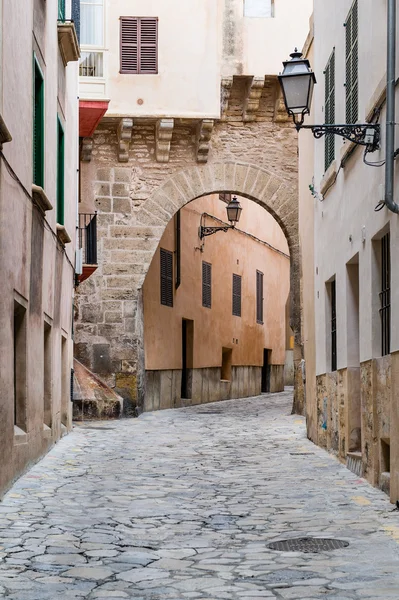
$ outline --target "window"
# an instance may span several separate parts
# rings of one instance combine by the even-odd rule
[[[13,342],[13,359],[14,381],[14,421],[15,425],[26,432],[26,413],[27,391],[27,341],[26,308],[14,299]]]
[[[219,200],[224,202],[228,204],[229,203],[231,202],[231,193],[224,192],[219,194]]]
[[[349,12],[347,20],[345,24],[346,30],[346,123],[356,123],[358,119],[358,0],[354,0],[353,4]]]
[[[151,17],[147,18],[129,17],[121,17],[120,61],[120,72],[123,74],[157,74],[158,70],[157,58],[158,50],[158,19]]]
[[[64,158],[65,150],[64,131],[62,125],[58,117],[57,124],[57,135],[58,139],[57,152],[57,222],[62,225],[64,225],[64,192],[65,186],[64,179],[65,181],[64,170]]]
[[[232,314],[235,316],[241,317],[241,285],[242,279],[240,275],[233,274],[232,298]]]
[[[335,124],[335,49],[334,49],[329,59],[324,73],[325,75],[325,124]],[[334,134],[326,134],[325,139],[325,172],[333,161],[335,156],[335,138]]]
[[[261,17],[265,18],[274,16],[274,0],[244,0],[244,17]]]
[[[81,0],[80,31],[80,41],[82,49],[79,64],[79,75],[82,77],[103,77],[104,73],[103,64],[103,51],[105,42],[104,35],[104,0]]]
[[[41,187],[44,187],[44,78],[36,59],[34,59],[34,95],[33,118],[33,183]]]
[[[258,324],[263,324],[263,273],[259,271],[256,271],[256,320]]]
[[[337,371],[337,329],[336,306],[336,282],[334,279],[330,284],[330,291],[331,313],[331,371]]]
[[[58,0],[58,21],[60,21],[64,22],[65,20],[65,0]]]
[[[207,308],[211,308],[212,294],[211,286],[212,272],[212,265],[208,263],[203,261],[202,264],[202,305]]]
[[[173,252],[160,248],[160,262],[161,304],[169,307],[173,307]]]
[[[382,350],[382,357],[390,353],[390,328],[391,324],[390,297],[390,272],[391,268],[390,251],[390,234],[389,232],[381,238],[381,272],[382,278],[381,282],[380,303],[381,332]]]

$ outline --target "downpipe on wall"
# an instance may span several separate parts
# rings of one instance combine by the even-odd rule
[[[395,147],[395,81],[396,77],[395,73],[396,53],[396,0],[388,0],[387,11],[387,76],[386,99],[387,106],[386,109],[386,154],[385,177],[385,197],[384,201],[389,210],[395,213],[399,214],[399,205],[394,202],[394,177]]]

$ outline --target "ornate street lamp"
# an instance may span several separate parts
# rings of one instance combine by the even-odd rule
[[[216,226],[212,227],[205,226],[205,218],[206,214],[204,212],[201,216],[201,222],[199,230],[199,235],[200,239],[213,234],[219,231],[223,231],[226,232],[230,229],[234,228],[239,221],[241,216],[242,208],[236,196],[235,195],[226,207],[227,217],[231,225]]]
[[[380,125],[376,123],[338,125],[334,124],[312,125],[303,125],[305,114],[310,114],[310,110],[314,85],[316,81],[315,75],[311,69],[309,61],[302,58],[302,53],[295,50],[291,55],[291,60],[283,62],[284,68],[278,78],[282,89],[286,110],[292,117],[297,130],[304,129],[310,129],[316,139],[328,134],[334,134],[343,137],[356,144],[366,146],[369,153],[379,149],[380,133]]]

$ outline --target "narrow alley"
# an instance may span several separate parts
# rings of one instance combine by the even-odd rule
[[[276,598],[282,600],[303,600],[318,598],[345,600],[399,598],[399,513],[393,511],[387,496],[341,466],[335,458],[306,439],[305,419],[291,414],[292,393],[284,393],[144,414],[139,419],[79,424],[52,449],[50,453],[15,484],[0,505],[0,597],[14,600],[95,599],[243,599]],[[347,547],[315,553],[278,551],[267,547],[276,540],[319,537],[349,542]]]

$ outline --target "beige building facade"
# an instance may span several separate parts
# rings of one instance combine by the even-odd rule
[[[164,408],[256,395],[262,392],[275,392],[284,390],[284,370],[286,355],[285,307],[289,292],[289,258],[287,241],[276,221],[263,209],[250,200],[239,198],[243,211],[237,227],[226,232],[220,231],[199,240],[198,231],[201,222],[212,227],[219,227],[226,223],[226,203],[216,195],[195,200],[184,207],[168,224],[152,261],[143,286],[144,337],[146,379],[145,410]]]
[[[310,122],[354,123],[377,122],[381,125],[380,149],[372,153],[339,137],[314,141],[310,132],[300,131],[300,229],[303,264],[302,278],[308,433],[312,440],[334,452],[351,469],[391,495],[394,502],[399,494],[398,400],[397,385],[399,339],[397,317],[398,274],[395,260],[398,219],[383,203],[385,196],[384,181],[386,162],[390,159],[385,150],[386,106],[386,88],[387,6],[366,0],[352,0],[331,4],[316,0],[314,8],[314,30],[305,49],[311,59],[317,80]],[[395,202],[398,198],[397,188],[398,180],[395,174]]]
[[[0,37],[0,142],[1,146],[0,173],[0,273],[2,284],[0,308],[0,376],[1,380],[0,425],[0,493],[4,492],[21,473],[48,450],[71,426],[70,384],[72,361],[72,315],[77,197],[77,175],[78,157],[77,134],[78,107],[77,102],[77,76],[79,49],[75,27],[71,22],[72,4],[27,0],[23,3],[1,2]]]
[[[297,366],[302,358],[300,342],[299,277],[297,182],[297,136],[283,109],[277,79],[278,67],[274,57],[285,58],[291,47],[304,42],[312,4],[310,0],[271,2],[242,1],[191,2],[190,9],[175,1],[176,13],[157,0],[132,5],[122,0],[98,2],[97,25],[86,30],[84,11],[88,20],[91,8],[82,0],[82,27],[80,73],[81,169],[81,213],[92,214],[97,210],[98,265],[93,275],[78,288],[75,357],[123,397],[127,415],[144,409],[146,392],[143,303],[143,285],[152,260],[166,227],[180,209],[195,199],[217,193],[235,193],[256,202],[273,216],[284,232],[290,253],[291,299],[290,317],[295,339],[294,361]],[[297,410],[303,407],[302,381],[297,381]],[[268,39],[267,48],[251,45],[255,31],[259,39]],[[286,23],[289,36],[280,35]],[[298,12],[298,18],[293,20],[289,10]]]

